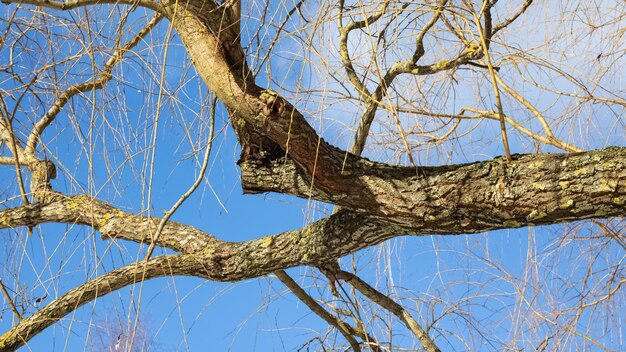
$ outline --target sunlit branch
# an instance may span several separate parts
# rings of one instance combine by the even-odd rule
[[[530,130],[512,118],[504,114],[504,120],[514,128],[520,132],[541,143],[552,145],[567,152],[579,152],[580,149],[554,137],[552,138],[540,135]],[[500,117],[499,112],[488,110],[481,110],[470,107],[463,107],[461,112],[468,111],[478,114],[476,115],[465,115],[461,114],[457,115],[450,115],[451,118],[462,119],[473,119],[486,118],[499,121]]]
[[[395,69],[398,64],[404,64],[400,62],[393,65],[391,69],[386,73],[372,95],[366,98],[366,108],[359,123],[355,136],[353,145],[350,151],[359,156],[363,151],[372,124],[379,105],[386,94],[389,87],[397,76],[403,72]],[[427,33],[435,24],[439,20],[448,1],[446,0],[441,0],[437,5],[433,16],[423,27],[417,35],[416,40],[416,47],[411,59],[405,63],[413,64],[414,66],[425,53],[423,42],[424,38]],[[410,161],[413,166],[415,165],[408,143],[405,137],[396,115],[394,114],[403,141]]]
[[[27,194],[22,175],[20,156],[24,156],[23,150],[16,140],[16,136],[13,129],[12,122],[9,117],[6,105],[1,96],[0,99],[0,135],[4,137],[8,137],[8,141],[6,141],[10,148],[13,154],[13,164],[15,167],[19,189],[21,194],[22,200],[24,204],[29,204]]]
[[[112,78],[111,70],[122,60],[124,54],[141,42],[145,37],[160,21],[164,16],[156,12],[151,20],[131,40],[115,51],[98,74],[98,78],[90,81],[74,85],[62,93],[51,107],[35,125],[27,140],[26,144],[25,153],[29,155],[34,155],[35,149],[38,141],[39,141],[44,130],[53,122],[57,115],[72,97],[89,91],[102,89]]]
[[[161,10],[161,5],[158,1],[144,0],[70,0],[64,1],[42,0],[1,0],[5,4],[9,4],[13,3],[30,5],[59,10],[69,10],[85,6],[109,4],[119,4],[136,6],[137,5],[157,11]]]
[[[533,0],[526,0],[520,9],[510,17],[507,19],[497,24],[493,27],[493,34],[497,33],[497,32],[511,24],[513,22],[520,16],[524,13],[533,2]]]
[[[366,106],[358,126],[350,152],[360,156],[363,151],[369,132],[376,115],[376,111],[382,99],[386,94],[388,88],[394,80],[401,72],[394,69],[395,65],[384,75],[373,94],[361,95],[366,102]],[[424,45],[424,37],[428,31],[432,28],[440,17],[448,0],[441,0],[438,5],[433,16],[424,26],[417,35],[415,40],[416,46],[410,63],[415,64],[425,54]],[[410,151],[408,154],[414,165]],[[347,46],[345,50],[347,53]],[[405,145],[407,144],[405,139]]]
[[[544,116],[527,100],[521,95],[517,92],[508,86],[499,76],[494,74],[494,76],[498,83],[505,91],[519,102],[525,107],[532,112],[533,115],[535,116],[542,126],[546,134],[548,140],[549,140],[553,143],[550,143],[562,149],[571,152],[580,152],[583,150],[575,146],[559,140],[554,135],[551,129]]]
[[[468,61],[467,58],[460,60],[468,54],[464,53],[450,61],[445,60],[435,64],[420,66],[415,65],[425,53],[423,42],[425,36],[428,32],[441,17],[448,1],[446,0],[441,0],[435,9],[433,17],[422,27],[416,38],[416,47],[411,60],[395,62],[384,76],[379,84],[373,94],[369,95],[365,111],[362,116],[354,139],[354,143],[350,151],[356,155],[360,155],[364,148],[377,109],[382,103],[382,99],[386,94],[387,90],[397,76],[404,73],[419,75],[428,75],[460,66]],[[410,160],[412,158],[410,152],[409,153]],[[450,66],[450,62],[455,63]],[[407,144],[405,139],[405,145]]]
[[[4,157],[7,159],[6,160],[14,160],[15,155],[18,155],[22,161],[25,159],[24,152],[23,148],[15,141],[14,136],[11,131],[11,127],[8,120],[8,115],[6,115],[5,111],[6,110],[2,109],[0,118],[0,137],[4,143],[8,146],[14,156],[13,158]],[[10,164],[15,164],[11,161]]]
[[[337,274],[337,278],[346,281],[360,292],[371,300],[398,317],[406,326],[420,341],[424,347],[425,350],[431,352],[439,352],[440,350],[426,332],[402,306],[387,296],[378,291],[357,276],[349,272],[341,270]]]
[[[490,26],[491,24],[489,0],[485,0],[479,14],[474,11],[473,5],[469,4],[467,5],[471,10],[472,15],[476,24],[484,57],[492,83],[500,125],[502,141],[507,162],[512,162],[505,122],[503,109],[495,71],[491,62],[489,50],[490,37],[487,35],[491,33],[491,28],[482,28],[479,17],[481,15],[485,16],[485,27]]]
[[[22,316],[19,312],[11,296],[3,283],[1,277],[0,279],[0,289],[2,292],[5,299],[11,308],[12,311],[18,319],[20,322],[23,318]]]
[[[348,48],[348,40],[350,32],[356,29],[360,29],[369,26],[381,18],[389,4],[389,0],[385,0],[377,12],[365,18],[364,20],[350,23],[344,27],[342,21],[344,14],[344,1],[342,0],[338,4],[340,13],[338,17],[338,25],[340,29],[340,36],[339,40],[340,48],[340,55],[350,83],[353,85],[361,97],[367,101],[371,98],[371,94],[358,76],[352,62]]]
[[[149,259],[158,241],[164,227],[167,222],[176,211],[183,203],[186,200],[193,194],[204,178],[211,153],[214,134],[215,114],[217,99],[214,97],[212,102],[210,111],[209,132],[208,140],[199,174],[194,182],[190,187],[176,202],[166,213],[159,223],[155,233],[152,237],[149,247],[145,256],[145,260]]]
[[[160,219],[143,217],[122,211],[93,198],[85,196],[65,197],[61,196],[60,200],[49,204],[39,203],[27,206],[5,209],[0,211],[0,228],[14,228],[22,226],[35,226],[47,223],[81,224],[92,227],[101,232],[104,238],[113,239],[123,239],[139,243],[151,243],[151,237],[158,225]],[[164,228],[162,236],[156,241],[157,245],[188,253],[198,251],[218,241],[209,235],[192,227],[169,221]]]
[[[15,158],[11,157],[0,156],[0,165],[14,165],[15,163]]]
[[[73,289],[53,301],[29,317],[23,319],[15,326],[0,337],[0,351],[13,351],[27,342],[46,328],[59,321],[65,316],[85,304],[97,298],[125,287],[142,281],[160,277],[177,275],[205,277],[201,262],[190,260],[190,255],[178,255],[160,256],[145,262],[137,262],[112,271]]]
[[[339,331],[349,343],[354,351],[360,351],[360,345],[353,336],[358,336],[365,340],[367,339],[364,332],[359,331],[341,319],[329,313],[309,295],[283,270],[279,270],[274,273],[282,283],[301,301],[314,313]]]

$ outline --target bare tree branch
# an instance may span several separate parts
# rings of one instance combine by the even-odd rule
[[[59,1],[49,0],[2,0],[3,4],[20,3],[18,4],[32,5],[40,7],[61,10],[69,10],[85,6],[108,4],[117,4],[134,5],[138,4],[141,6],[157,11],[162,9],[160,2],[149,0],[76,0]]]
[[[45,114],[35,125],[27,140],[26,144],[25,153],[29,155],[34,155],[36,146],[44,130],[48,127],[71,98],[79,94],[94,90],[102,89],[106,83],[112,79],[111,71],[120,62],[126,53],[142,41],[159,22],[163,19],[163,14],[155,13],[151,20],[130,40],[125,44],[114,52],[98,75],[98,78],[90,81],[74,85],[63,92],[58,98],[52,106]]]
[[[279,270],[274,273],[282,283],[301,301],[306,304],[309,309],[329,324],[337,329],[344,337],[347,340],[354,351],[361,351],[359,344],[354,337],[355,336],[363,335],[341,319],[330,314],[300,287],[287,273],[282,270]]]
[[[22,346],[41,331],[60,320],[68,314],[96,298],[103,296],[126,286],[158,277],[179,275],[204,277],[202,263],[191,259],[189,255],[170,255],[152,259],[146,262],[137,262],[112,271],[73,289],[53,301],[28,318],[23,319],[13,328],[0,336],[0,351],[13,351]]]
[[[20,322],[23,318],[21,314],[20,314],[11,296],[3,283],[1,277],[0,280],[0,289],[2,292],[5,299],[11,308],[11,309]]]
[[[341,270],[337,274],[337,278],[347,282],[371,300],[392,313],[398,317],[406,326],[420,341],[424,347],[425,350],[431,352],[438,352],[440,350],[426,332],[404,308],[393,300],[375,289],[355,275],[349,272]]]

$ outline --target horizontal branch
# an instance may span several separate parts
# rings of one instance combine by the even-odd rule
[[[31,205],[7,209],[0,211],[0,229],[13,228],[25,226],[31,227],[47,223],[57,223],[87,225],[100,232],[103,238],[112,239],[122,239],[140,243],[150,244],[152,237],[160,222],[160,218],[149,218],[122,211],[91,197],[83,196],[63,197],[59,200],[51,203],[38,203]],[[196,252],[219,241],[213,237],[193,227],[174,222],[168,222],[156,244],[160,246],[186,253]]]
[[[626,215],[626,147],[612,147],[596,151],[568,154],[537,154],[515,155],[513,162],[507,163],[501,158],[481,162],[448,166],[411,168],[364,162],[346,168],[344,177],[349,179],[353,186],[345,192],[326,192],[311,184],[311,179],[307,172],[290,160],[250,161],[242,163],[242,184],[246,193],[275,192],[292,194],[364,211],[410,228],[411,233],[467,233],[535,225],[545,225],[592,218],[607,218]]]
[[[112,4],[132,5],[136,6],[137,5],[151,9],[156,11],[161,9],[161,5],[158,1],[146,0],[67,0],[63,1],[43,0],[1,0],[2,3],[7,4],[15,3],[20,4],[32,5],[40,7],[61,10],[69,10],[85,6],[95,5]]]

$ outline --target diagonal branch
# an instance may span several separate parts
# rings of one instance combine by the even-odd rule
[[[329,313],[309,295],[283,270],[279,270],[274,273],[282,283],[301,301],[314,313],[339,331],[349,343],[354,351],[361,351],[360,346],[354,337],[361,335],[356,329],[339,318]]]
[[[425,36],[428,32],[440,18],[448,1],[446,0],[440,0],[430,21],[425,24],[416,37],[416,47],[411,59],[405,62],[397,62],[392,67],[384,76],[372,95],[368,93],[365,97],[367,104],[361,119],[355,136],[354,143],[350,151],[356,155],[360,155],[363,151],[366,141],[378,107],[382,103],[382,98],[386,95],[388,87],[392,84],[393,80],[399,75],[403,73],[407,73],[398,68],[405,66],[414,66],[421,58],[425,53],[423,42]]]
[[[11,308],[12,311],[20,322],[23,318],[21,314],[20,314],[11,296],[3,283],[1,277],[0,280],[0,289],[5,299]]]
[[[524,3],[517,12],[516,12],[511,16],[505,20],[495,25],[493,28],[492,34],[494,34],[511,24],[513,22],[527,10],[533,2],[533,0],[526,0]]]
[[[112,271],[71,290],[55,300],[29,317],[21,320],[15,327],[0,336],[0,351],[13,351],[27,343],[30,339],[68,314],[85,304],[97,298],[138,282],[160,277],[178,275],[204,277],[202,263],[194,260],[188,255],[170,255],[156,258],[145,262],[137,262]]]
[[[406,326],[420,341],[424,347],[425,350],[429,352],[439,352],[440,350],[426,332],[404,308],[387,296],[378,291],[357,276],[349,272],[341,270],[336,274],[338,278],[347,282],[368,298],[390,312],[397,316]]]
[[[507,85],[498,75],[493,75],[497,81],[499,86],[503,88],[506,92],[519,102],[530,111],[535,116],[542,126],[546,134],[548,140],[554,145],[560,148],[569,152],[581,152],[582,150],[574,145],[567,143],[556,138],[545,118],[531,103],[520,94]]]
[[[30,134],[26,143],[25,153],[29,155],[34,155],[35,150],[37,143],[40,139],[43,132],[53,121],[62,109],[72,97],[90,91],[101,89],[112,79],[111,70],[118,64],[126,53],[142,41],[149,33],[163,18],[161,14],[155,13],[151,20],[129,41],[113,53],[113,54],[105,64],[97,79],[74,85],[63,92],[58,98],[52,106],[36,124]]]

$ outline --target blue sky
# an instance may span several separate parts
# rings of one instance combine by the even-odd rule
[[[115,69],[116,78],[104,91],[85,95],[82,101],[97,100],[98,109],[72,102],[43,136],[61,168],[53,187],[64,192],[93,194],[125,210],[161,216],[195,180],[207,135],[209,92],[197,78],[176,36],[170,44],[165,69],[165,93],[156,138],[156,148],[152,148],[155,107],[159,97],[154,93],[159,84],[168,23],[163,21],[149,39],[157,45],[140,44],[124,66]],[[517,289],[535,289],[541,293],[532,298],[532,308],[548,308],[556,297],[574,303],[577,297],[559,297],[559,293],[573,294],[561,285],[570,268],[603,268],[620,259],[620,251],[611,247],[597,251],[605,262],[585,264],[587,248],[605,244],[603,238],[580,242],[565,236],[563,247],[558,247],[558,239],[573,226],[590,226],[577,224],[542,228],[529,228],[466,236],[436,236],[399,238],[341,260],[345,268],[360,268],[364,279],[383,288],[392,288],[421,323],[439,317],[438,328],[451,333],[433,336],[461,351],[466,346],[452,334],[474,329],[505,343],[513,338],[507,335],[516,318],[531,308],[516,298]],[[294,350],[325,331],[326,325],[293,296],[276,279],[269,277],[237,283],[215,283],[193,278],[163,278],[120,290],[85,306],[30,341],[23,351],[99,350],[101,340],[114,337],[135,318],[139,308],[139,331],[147,330],[157,351],[251,351]],[[219,109],[207,182],[172,216],[173,220],[192,225],[227,241],[242,241],[297,228],[330,213],[330,206],[278,194],[242,196],[236,160],[240,157],[236,140],[223,109]],[[0,274],[9,288],[24,287],[22,294],[30,300],[45,296],[44,303],[91,277],[140,259],[146,248],[121,241],[104,241],[89,228],[66,225],[39,226],[31,237],[23,230],[2,232]],[[482,124],[474,137],[478,141],[474,149],[459,148],[459,152],[445,161],[437,153],[421,155],[426,163],[485,159],[501,153],[501,144],[492,141],[498,125],[490,121]],[[299,64],[287,65],[289,54],[299,57],[303,53],[289,48],[289,40],[276,50],[286,55],[272,61],[273,74],[287,87],[307,86],[316,74]],[[310,115],[311,123],[344,148],[349,144],[345,127],[357,114],[339,115],[355,107],[337,106],[326,111],[338,114],[332,122]],[[325,283],[316,278],[317,272],[297,267],[288,271],[315,295],[332,300]],[[588,141],[594,147],[624,143],[619,127],[611,127],[605,139]],[[0,184],[11,184],[2,194],[18,194],[12,167],[0,167]],[[30,108],[17,116],[28,122],[44,112],[32,96],[23,103]],[[25,71],[46,61],[40,53],[24,54],[19,68]],[[90,74],[90,61],[87,57],[60,68]],[[536,341],[551,331],[520,331],[519,344],[525,347],[525,339]],[[61,57],[80,49],[69,45],[45,48]],[[147,200],[151,152],[156,153],[150,204]],[[142,9],[130,16],[126,30],[144,23]],[[500,350],[501,344],[482,345],[486,339],[477,338],[469,344],[483,350]],[[12,322],[11,313],[5,309],[0,317],[0,331],[8,330]],[[58,24],[75,20],[76,13],[57,13]],[[459,90],[455,107],[474,92]],[[396,339],[411,345],[411,341],[400,327]],[[553,265],[535,266],[532,259],[555,260]],[[100,25],[103,30],[115,28],[114,16]],[[531,149],[514,137],[514,151]],[[19,198],[0,203],[2,208],[19,205]],[[47,43],[44,35],[32,34],[33,43]],[[8,91],[15,83],[1,78],[1,88]],[[611,335],[605,342],[609,346],[624,346]],[[2,15],[5,19],[15,6],[3,6]],[[258,83],[264,87],[268,81],[262,70]],[[142,59],[155,64],[152,72],[144,67]],[[8,62],[8,51],[0,50],[1,61]],[[253,29],[258,24],[251,19],[246,25]],[[367,156],[385,158],[374,150]],[[458,304],[459,310],[452,314],[445,313]],[[605,130],[601,122],[592,133]],[[606,330],[601,324],[590,329]],[[17,128],[24,133],[29,124]],[[552,104],[537,98],[538,104]],[[13,275],[15,268],[20,268],[18,277]]]

